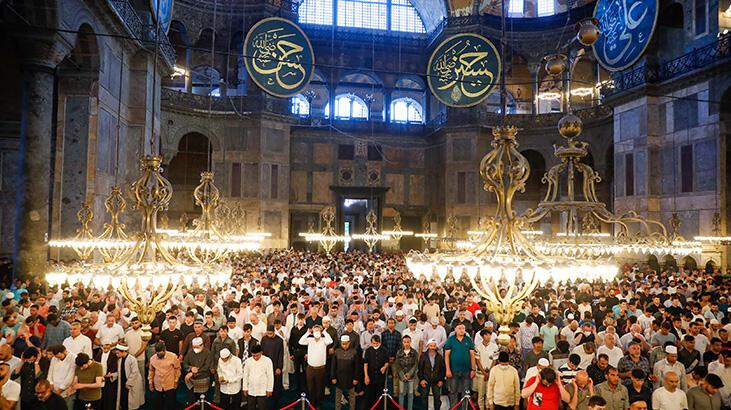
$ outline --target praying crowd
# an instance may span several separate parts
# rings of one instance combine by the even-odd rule
[[[538,287],[503,332],[485,302],[467,281],[414,278],[406,268],[403,255],[356,252],[325,254],[303,251],[285,250],[239,256],[231,282],[219,288],[179,287],[151,324],[151,338],[147,338],[141,321],[115,288],[99,289],[80,283],[51,288],[39,278],[4,285],[2,297],[3,322],[0,343],[0,409],[185,409],[201,398],[223,409],[277,410],[305,395],[308,404],[315,408],[371,410],[376,405],[382,408],[427,409],[478,408],[482,410],[558,410],[731,409],[731,298],[731,280],[723,273],[674,268],[663,270],[633,264],[619,268],[615,282],[547,283]],[[385,388],[393,400],[383,397]]]

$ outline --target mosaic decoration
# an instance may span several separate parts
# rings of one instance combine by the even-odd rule
[[[655,29],[658,13],[658,0],[598,0],[593,16],[599,21],[599,27],[602,34],[593,46],[595,55],[602,66],[609,71],[618,71],[629,67],[638,61],[649,44]]]
[[[291,97],[301,92],[309,83],[314,72],[314,53],[309,39],[299,26],[288,20],[276,17],[271,17],[260,21],[253,26],[246,36],[243,52],[246,68],[249,75],[256,84],[266,92],[274,96],[285,98]]]
[[[448,106],[453,107],[469,107],[478,104],[484,100],[499,80],[501,69],[501,62],[498,51],[491,41],[480,35],[469,33],[461,33],[448,38],[441,43],[433,52],[427,67],[427,77],[429,86],[435,97]]]

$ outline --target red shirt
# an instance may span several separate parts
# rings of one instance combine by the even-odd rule
[[[540,382],[533,394],[529,397],[527,405],[527,410],[558,410],[560,403],[560,392],[558,386],[558,381],[556,381],[549,386],[544,385]],[[530,386],[537,381],[535,376],[526,382],[526,386]]]

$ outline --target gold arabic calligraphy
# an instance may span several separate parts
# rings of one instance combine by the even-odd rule
[[[456,87],[459,92],[452,92],[453,99],[457,100],[462,95],[471,99],[479,97],[488,91],[493,83],[495,75],[488,66],[489,62],[489,51],[480,51],[480,44],[473,44],[468,40],[459,40],[442,54],[435,62],[434,68],[439,74],[439,80],[440,86],[436,88],[441,91]]]
[[[282,28],[277,28],[256,35],[252,42],[254,50],[252,61],[252,67],[258,73],[267,77],[267,85],[277,85],[284,90],[292,90],[298,88],[307,78],[307,71],[301,62],[304,58],[302,52],[306,49],[302,46],[286,39],[296,36],[293,34],[281,34]]]

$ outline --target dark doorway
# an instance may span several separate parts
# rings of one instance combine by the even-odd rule
[[[344,197],[341,201],[340,206],[342,214],[342,225],[340,228],[344,235],[351,236],[355,234],[365,234],[368,227],[366,217],[370,210],[374,210],[378,216],[379,213],[378,199],[370,198],[369,199]],[[369,247],[361,240],[352,240],[344,245],[346,251],[355,249],[360,250],[367,251]],[[380,219],[376,227],[377,231],[380,232]]]

